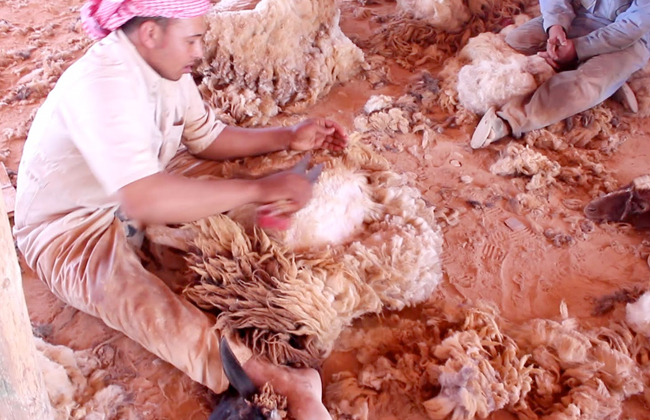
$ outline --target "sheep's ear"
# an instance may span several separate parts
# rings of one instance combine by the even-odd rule
[[[220,352],[224,371],[231,385],[237,390],[239,394],[247,400],[252,400],[253,397],[258,391],[254,384],[248,376],[235,356],[232,352],[226,339],[223,336],[220,343]]]

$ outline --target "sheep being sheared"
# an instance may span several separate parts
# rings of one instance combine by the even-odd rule
[[[488,33],[483,33],[471,39],[458,55],[457,59],[466,63],[458,72],[456,88],[458,95],[458,103],[463,107],[477,114],[483,114],[492,106],[501,107],[513,98],[531,93],[540,85],[554,75],[554,70],[544,59],[538,56],[526,56],[517,52],[506,43],[503,35]]]
[[[344,35],[339,26],[340,13],[336,2],[329,0],[261,0],[254,9],[224,12],[217,6],[208,15],[209,28],[204,38],[206,47],[205,59],[199,70],[203,77],[199,88],[205,98],[220,114],[226,122],[250,125],[263,124],[280,112],[315,103],[317,99],[328,92],[335,84],[347,81],[359,71],[364,61],[363,52]]]
[[[397,310],[426,300],[441,280],[440,258],[442,238],[431,207],[427,207],[418,190],[407,185],[406,177],[391,171],[389,163],[359,142],[357,133],[351,136],[352,146],[339,158],[320,151],[311,161],[325,167],[309,205],[293,216],[292,227],[286,231],[265,231],[254,225],[255,207],[249,206],[186,225],[179,230],[148,230],[151,240],[188,250],[187,260],[196,277],[183,294],[201,309],[217,314],[217,326],[228,333],[233,332],[253,351],[276,363],[315,366],[327,356],[342,329],[364,313],[378,313],[384,308]],[[221,177],[256,176],[295,165],[296,155],[284,152],[244,160],[243,166],[233,162],[202,162],[194,173]],[[172,168],[196,166],[196,160],[176,160]],[[177,245],[168,238],[176,236]]]

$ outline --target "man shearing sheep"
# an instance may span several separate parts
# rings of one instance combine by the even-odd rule
[[[26,141],[18,175],[14,235],[27,263],[60,299],[79,310],[99,318],[216,393],[222,393],[228,386],[219,355],[220,332],[214,330],[214,319],[171,291],[163,281],[145,269],[129,244],[119,213],[141,223],[172,224],[194,221],[250,203],[266,204],[288,199],[296,211],[305,205],[311,194],[311,184],[306,177],[289,171],[255,180],[197,180],[164,171],[182,143],[191,154],[204,159],[221,160],[258,155],[281,150],[343,149],[348,142],[340,125],[328,120],[308,120],[287,128],[246,129],[230,127],[217,120],[212,109],[205,105],[190,74],[192,65],[203,56],[202,37],[207,28],[204,16],[211,6],[210,0],[90,0],[81,10],[85,30],[99,41],[81,58],[67,69],[38,111]],[[321,380],[316,370],[298,370],[271,365],[254,358],[246,347],[232,341],[231,348],[257,386],[269,381],[278,393],[288,396],[289,410],[297,420],[314,420],[331,418],[323,405]]]

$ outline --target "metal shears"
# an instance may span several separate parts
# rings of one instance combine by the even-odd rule
[[[257,225],[263,228],[270,228],[274,229],[285,230],[289,228],[290,222],[289,216],[294,209],[293,203],[289,200],[283,200],[268,204],[258,207],[257,211],[256,220]],[[308,153],[289,171],[306,177],[312,185],[316,183],[324,168],[324,164],[318,164],[307,170],[309,164],[312,158],[312,154]]]

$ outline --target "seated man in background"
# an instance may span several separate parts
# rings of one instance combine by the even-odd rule
[[[202,37],[207,28],[204,16],[211,6],[210,0],[92,0],[81,9],[84,28],[99,41],[83,57],[66,70],[38,112],[28,135],[19,169],[14,235],[27,263],[62,301],[103,321],[218,394],[228,387],[219,354],[220,331],[214,331],[214,319],[171,291],[163,281],[146,270],[127,241],[124,225],[117,216],[118,211],[140,223],[172,224],[188,222],[218,214],[249,203],[267,203],[288,199],[297,211],[311,198],[311,184],[304,175],[285,172],[254,180],[198,180],[164,172],[181,143],[194,155],[204,159],[219,160],[257,155],[281,150],[344,149],[347,141],[341,127],[329,120],[308,120],[288,128],[245,129],[225,126],[202,100],[190,74],[193,63],[202,57]],[[233,351],[257,386],[269,381],[279,393],[287,396],[291,414],[298,420],[330,419],[323,404],[320,376],[315,370],[298,370],[274,366],[251,357],[249,350],[232,342]]]
[[[583,0],[572,5],[569,0],[540,0],[542,16],[529,21],[506,36],[506,42],[517,51],[529,55],[537,53],[559,72],[529,95],[513,99],[497,111],[494,107],[488,110],[479,123],[471,140],[471,147],[475,149],[483,147],[508,135],[519,137],[527,132],[548,126],[596,106],[613,95],[628,109],[635,113],[639,108],[632,91],[625,83],[632,74],[645,66],[650,56],[649,48],[650,36],[650,0]]]

